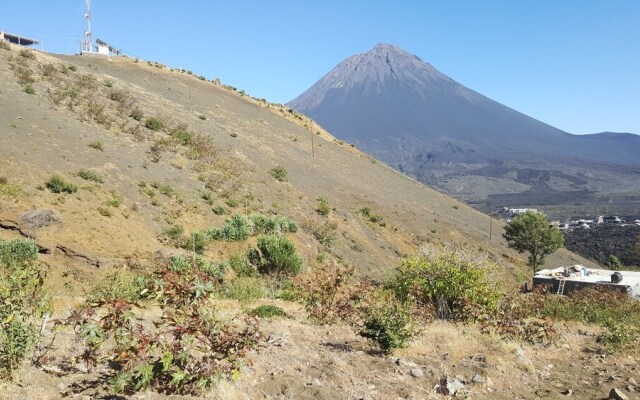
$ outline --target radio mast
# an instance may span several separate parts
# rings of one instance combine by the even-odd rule
[[[87,29],[84,34],[84,40],[82,41],[81,48],[82,46],[81,52],[90,52],[88,53],[94,52],[93,47],[93,43],[91,27],[91,13],[90,8],[91,4],[91,0],[86,0],[87,10],[85,16],[87,23]]]

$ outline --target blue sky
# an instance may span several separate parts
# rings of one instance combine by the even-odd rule
[[[325,0],[321,1],[289,0],[178,1],[158,0],[92,0],[93,34],[137,57],[191,70],[212,79],[216,77],[253,95],[277,102],[286,102],[303,92],[344,58],[368,50],[379,42],[395,44],[417,55],[457,81],[497,101],[542,121],[572,133],[589,133],[607,130],[640,133],[640,0],[491,0],[387,1]],[[76,53],[84,25],[84,0],[30,0],[28,9],[22,0],[1,0],[0,5],[0,29],[42,39],[47,52]]]

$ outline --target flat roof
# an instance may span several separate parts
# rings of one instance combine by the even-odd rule
[[[560,267],[552,269],[544,269],[537,272],[533,278],[537,278],[553,280],[558,280],[562,278],[569,281],[578,282],[598,283],[623,286],[631,286],[640,285],[640,272],[636,271],[619,271],[599,269],[588,268],[581,265],[575,265],[567,268],[573,273],[567,277],[563,275],[566,267]],[[618,283],[611,283],[611,276],[614,272],[618,272],[622,274],[622,280]],[[578,272],[584,268],[588,273],[588,275],[583,275]]]
[[[11,43],[20,45],[24,46],[28,46],[42,43],[38,40],[10,33],[2,31],[0,31],[0,36]]]

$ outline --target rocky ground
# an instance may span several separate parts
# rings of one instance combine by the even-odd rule
[[[640,266],[640,245],[636,251],[636,246],[640,241],[640,226],[632,225],[619,226],[605,225],[593,225],[591,229],[578,229],[565,233],[565,244],[566,248],[587,258],[594,260],[605,266],[610,255],[614,255],[619,258],[622,265],[629,266]]]

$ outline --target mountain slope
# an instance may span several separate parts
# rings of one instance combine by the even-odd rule
[[[389,164],[426,182],[446,189],[441,178],[430,170],[443,170],[445,174],[469,174],[474,168],[463,164],[504,165],[513,162],[532,164],[581,166],[598,164],[621,165],[640,165],[640,136],[601,135],[587,136],[572,135],[536,120],[496,102],[454,81],[417,57],[395,46],[380,44],[367,53],[355,55],[345,60],[288,105],[317,121],[336,136],[352,143]],[[460,168],[448,166],[451,162],[460,164]]]

